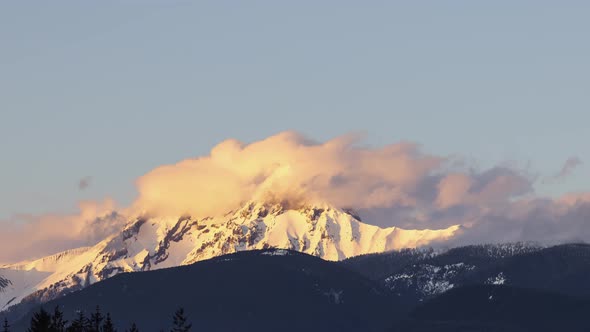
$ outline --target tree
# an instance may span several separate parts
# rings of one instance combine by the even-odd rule
[[[33,318],[32,316],[31,321],[30,328],[27,330],[30,332],[50,332],[51,317],[48,312],[41,308],[38,312],[34,313]]]
[[[71,324],[67,329],[68,332],[86,332],[91,331],[91,324],[89,319],[87,318],[82,310],[78,311],[78,316]]]
[[[132,323],[131,327],[128,331],[127,329],[127,332],[139,332],[135,323]]]
[[[92,313],[91,316],[90,320],[91,326],[92,327],[91,331],[96,332],[100,332],[101,325],[104,318],[101,312],[100,313],[100,308],[97,304],[96,308],[95,313]]]
[[[187,318],[185,315],[184,310],[183,308],[179,308],[175,313],[173,317],[173,327],[171,331],[172,332],[187,332],[191,330],[192,324],[187,322]]]
[[[107,313],[106,316],[105,321],[102,328],[102,332],[116,332],[116,329],[115,329],[110,316],[110,313]]]
[[[7,319],[5,317],[3,325],[3,330],[1,331],[6,332],[10,332],[10,326]]]
[[[62,311],[60,310],[59,306],[55,306],[54,312],[52,316],[51,315],[50,330],[52,332],[65,332],[66,330],[65,325],[66,327],[67,321],[68,320],[64,320],[64,316]]]

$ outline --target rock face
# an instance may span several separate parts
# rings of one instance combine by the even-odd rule
[[[1,276],[0,277],[0,292],[3,292],[7,286],[11,285],[11,281]]]
[[[334,261],[358,255],[426,245],[432,242],[452,238],[459,230],[459,225],[441,230],[406,230],[395,227],[383,228],[363,223],[353,212],[335,208],[326,204],[293,208],[284,203],[267,203],[249,202],[240,209],[219,217],[198,219],[187,216],[160,218],[140,217],[130,220],[122,230],[92,247],[71,250],[30,262],[1,266],[0,273],[7,280],[0,295],[0,310],[4,310],[22,301],[34,303],[47,301],[123,272],[143,271],[185,265],[225,254],[256,249],[276,248],[291,249]]]

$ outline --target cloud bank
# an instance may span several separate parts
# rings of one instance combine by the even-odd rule
[[[567,241],[585,241],[590,239],[590,193],[571,194],[558,199],[536,197],[534,190],[535,178],[515,167],[499,166],[483,169],[471,168],[459,159],[424,153],[419,144],[404,142],[374,148],[363,146],[360,136],[346,135],[324,142],[316,142],[294,132],[286,132],[249,144],[230,139],[215,146],[208,155],[158,167],[136,180],[139,196],[130,207],[117,210],[112,203],[81,206],[81,214],[76,216],[34,217],[26,226],[14,224],[0,236],[0,241],[21,237],[35,249],[14,245],[26,254],[41,253],[76,245],[91,243],[120,227],[124,215],[178,216],[188,214],[198,217],[224,214],[251,200],[280,199],[294,204],[326,202],[339,207],[356,209],[366,222],[382,226],[398,226],[406,228],[433,229],[458,224],[465,225],[465,231],[449,244],[462,244],[482,242],[537,241],[552,243]],[[569,159],[560,174],[567,175],[579,164],[579,160]],[[55,225],[72,228],[75,232],[60,231]],[[15,255],[0,253],[0,261]]]
[[[94,244],[120,229],[125,223],[125,218],[117,213],[115,203],[111,200],[107,199],[102,202],[79,202],[79,213],[70,215],[48,214],[40,216],[26,215],[18,215],[6,221],[1,221],[2,228],[0,232],[0,263],[13,262],[41,257],[69,249]]]
[[[293,132],[286,132],[249,145],[233,140],[228,140],[214,147],[208,156],[182,161],[176,164],[159,167],[138,179],[137,184],[139,196],[135,206],[141,210],[157,214],[189,214],[203,217],[227,212],[252,199],[264,199],[264,195],[271,195],[288,201],[321,200],[339,206],[367,208],[405,204],[411,204],[412,192],[429,173],[440,167],[445,162],[443,158],[421,154],[417,145],[409,143],[396,144],[376,149],[361,148],[354,145],[359,139],[353,136],[343,136],[324,143],[313,142]]]

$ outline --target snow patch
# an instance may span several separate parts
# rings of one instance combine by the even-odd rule
[[[402,290],[406,290],[415,287],[420,294],[427,297],[438,295],[443,293],[455,287],[453,280],[459,275],[475,269],[475,266],[469,265],[461,262],[454,264],[449,264],[442,266],[437,266],[428,264],[416,265],[404,272],[393,275],[385,279],[385,284],[392,290],[399,293]]]
[[[507,280],[503,272],[500,272],[497,276],[488,278],[486,281],[486,284],[499,285],[504,285]]]
[[[322,293],[326,296],[335,304],[339,304],[343,303],[343,290],[338,290],[330,289],[329,291]]]
[[[262,255],[273,256],[285,256],[289,254],[289,252],[288,250],[280,249],[276,249],[278,250],[267,251],[263,252]]]

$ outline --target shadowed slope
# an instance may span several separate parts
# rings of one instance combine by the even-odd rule
[[[172,313],[180,306],[184,307],[196,329],[207,331],[298,331],[307,330],[328,331],[380,331],[390,319],[395,307],[390,296],[375,283],[334,263],[296,252],[283,250],[245,252],[228,255],[182,267],[135,273],[124,273],[46,304],[47,309],[59,304],[70,320],[78,309],[91,312],[97,304],[110,312],[118,326],[124,327],[135,321],[140,329],[146,331],[168,329]],[[23,328],[29,320],[30,314],[17,325]]]

